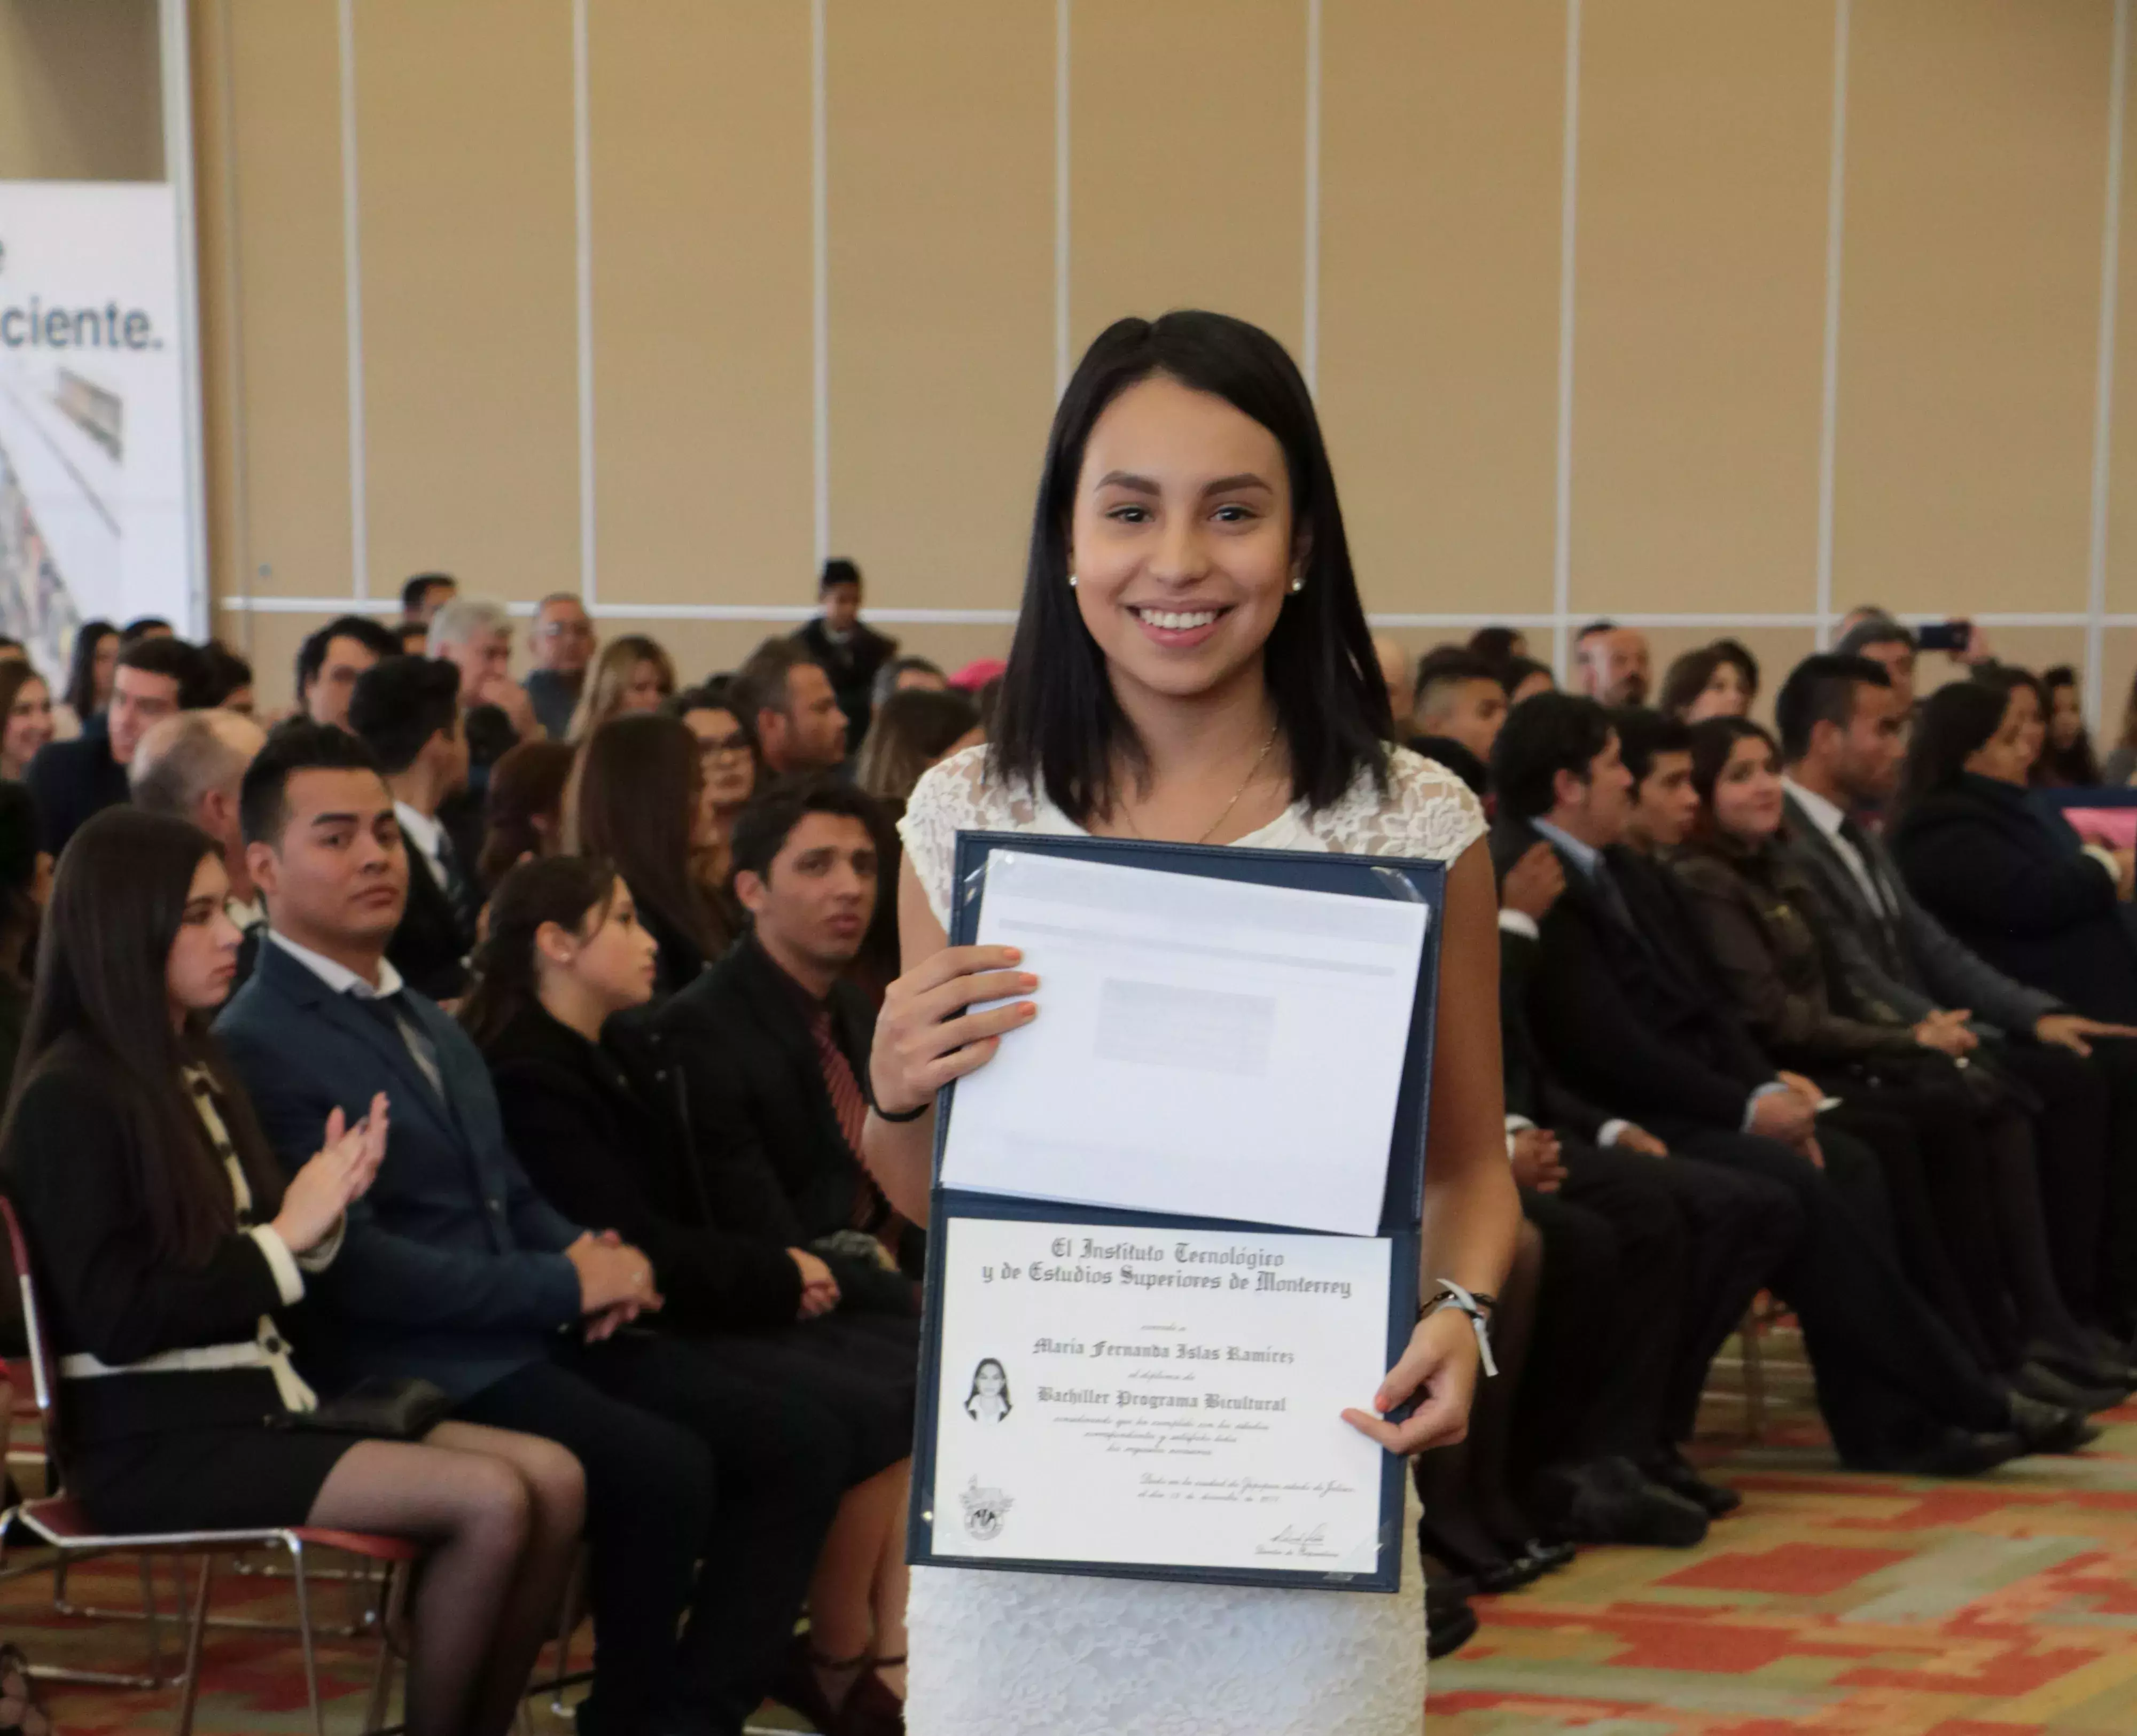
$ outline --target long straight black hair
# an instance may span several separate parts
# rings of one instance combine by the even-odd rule
[[[97,814],[77,831],[61,856],[42,929],[31,1007],[0,1149],[4,1149],[26,1086],[43,1071],[62,1065],[90,1067],[127,1122],[139,1197],[159,1253],[184,1263],[199,1264],[236,1223],[233,1195],[181,1073],[188,1063],[206,1068],[253,1198],[254,1215],[265,1222],[280,1205],[284,1184],[256,1119],[197,1012],[178,1029],[171,1020],[166,971],[199,864],[221,849],[204,831],[177,819],[120,806]]]
[[[1956,785],[1965,771],[1965,761],[1998,734],[2010,705],[2010,688],[1971,680],[1950,683],[1935,691],[1922,705],[1915,723],[1907,759],[1892,808],[1891,819],[1896,823],[1920,800]]]
[[[1318,810],[1336,801],[1365,769],[1384,780],[1392,718],[1352,568],[1331,467],[1307,387],[1282,344],[1252,323],[1216,313],[1181,309],[1153,321],[1124,318],[1100,334],[1084,354],[1060,401],[1051,429],[1033,519],[1024,599],[992,731],[992,771],[1036,785],[1079,824],[1111,806],[1117,757],[1135,767],[1144,752],[1115,698],[1100,649],[1083,624],[1068,581],[1071,519],[1087,442],[1099,416],[1124,390],[1157,375],[1222,398],[1270,431],[1283,450],[1291,490],[1294,542],[1307,549],[1302,591],[1288,596],[1264,647],[1266,680],[1292,765],[1293,797]]]

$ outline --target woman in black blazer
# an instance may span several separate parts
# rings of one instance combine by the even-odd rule
[[[538,1190],[576,1220],[611,1228],[650,1257],[667,1306],[648,1325],[689,1335],[701,1352],[726,1368],[806,1396],[850,1437],[849,1487],[809,1592],[812,1660],[799,1650],[775,1694],[826,1728],[858,1733],[894,1727],[898,1696],[875,1671],[903,1661],[903,1517],[916,1381],[917,1324],[912,1318],[840,1312],[840,1286],[830,1266],[811,1252],[723,1227],[714,1211],[718,1191],[701,1167],[679,1071],[668,1062],[658,1036],[626,1015],[653,994],[657,946],[624,879],[606,863],[561,856],[517,866],[496,888],[475,990],[461,1013],[490,1064],[509,1140]]]
[[[61,859],[41,949],[30,1022],[0,1148],[7,1184],[25,1220],[58,1372],[62,1476],[95,1524],[119,1534],[311,1525],[409,1537],[430,1547],[416,1592],[407,1722],[411,1732],[508,1731],[561,1593],[584,1505],[578,1463],[550,1442],[448,1422],[420,1446],[293,1427],[316,1407],[276,1316],[337,1254],[344,1208],[368,1189],[387,1147],[384,1097],[355,1127],[329,1119],[322,1149],[286,1184],[204,1025],[230,990],[241,935],[224,912],[228,887],[219,844],[187,823],[119,807],[80,829]]]
[[[2071,1010],[2102,1020],[2137,1023],[2137,946],[2128,923],[2133,870],[2128,853],[2091,854],[2062,819],[2034,806],[2026,790],[2037,727],[2037,703],[2030,685],[1993,686],[1972,681],[1948,684],[1930,697],[1919,717],[1890,835],[1892,854],[1915,897],[1960,940],[2008,975],[2058,996]]]

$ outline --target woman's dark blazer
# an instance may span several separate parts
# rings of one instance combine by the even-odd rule
[[[790,1324],[799,1316],[800,1272],[782,1247],[719,1227],[699,1169],[679,1071],[669,1063],[659,1033],[612,1020],[601,1045],[593,1044],[534,1004],[523,1009],[485,1049],[510,1145],[540,1194],[574,1221],[616,1231],[651,1260],[667,1306],[655,1320],[683,1328],[713,1330],[757,1329]]]
[[[85,1050],[62,1044],[46,1058],[22,1092],[0,1169],[29,1238],[46,1331],[56,1355],[85,1352],[114,1366],[166,1351],[254,1340],[260,1318],[283,1307],[275,1274],[256,1240],[235,1229],[220,1238],[203,1265],[188,1267],[158,1252],[142,1199],[137,1137],[113,1094],[110,1072]],[[254,1425],[283,1408],[271,1374],[256,1369],[185,1374],[145,1374],[65,1383],[63,1421],[71,1443],[77,1447],[122,1437],[221,1425]]]
[[[1889,839],[1891,854],[1915,897],[1959,939],[2008,975],[2053,994],[2083,1015],[2120,1022],[2137,1021],[2137,947],[2125,921],[2115,883],[2081,849],[2066,824],[2034,808],[2023,787],[1964,774],[1954,785],[1919,799],[1901,815]]]
[[[1772,843],[1755,849],[1717,836],[1690,844],[1670,862],[1682,886],[1706,946],[1745,1024],[1762,1047],[1782,1065],[1816,1068],[1888,1057],[1922,1055],[1910,1025],[1893,1010],[1853,998],[1824,941],[1825,917],[1815,891],[1800,868]]]

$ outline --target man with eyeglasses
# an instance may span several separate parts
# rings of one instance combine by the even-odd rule
[[[543,598],[530,630],[529,647],[534,666],[523,683],[540,726],[552,740],[563,741],[582,691],[586,676],[597,646],[597,637],[590,618],[576,594],[558,591]]]

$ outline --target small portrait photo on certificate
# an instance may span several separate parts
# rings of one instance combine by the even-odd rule
[[[980,1423],[997,1424],[1007,1420],[1013,1408],[1005,1369],[1000,1360],[991,1357],[981,1359],[976,1366],[964,1408],[969,1417]]]

